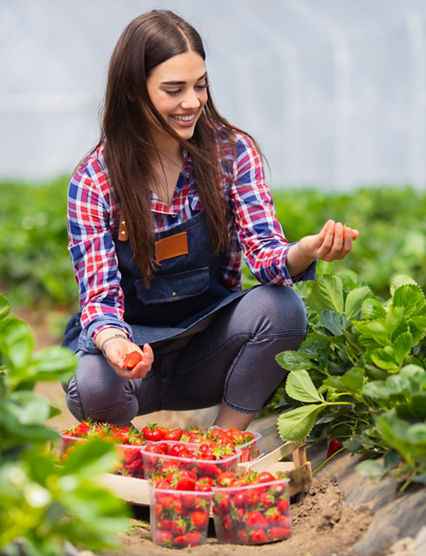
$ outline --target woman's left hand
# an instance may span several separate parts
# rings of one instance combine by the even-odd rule
[[[359,236],[359,231],[351,228],[333,220],[328,220],[321,230],[318,234],[310,235],[303,237],[298,243],[298,247],[302,256],[308,258],[316,259],[321,259],[328,262],[338,259],[342,259],[352,250],[352,242]]]

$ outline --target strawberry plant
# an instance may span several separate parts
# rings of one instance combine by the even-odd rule
[[[114,447],[111,443],[97,439],[79,444],[61,463],[54,448],[61,435],[46,425],[46,420],[59,412],[51,407],[47,399],[33,390],[38,381],[68,380],[76,369],[76,358],[70,351],[59,347],[52,347],[33,354],[34,341],[27,324],[10,315],[10,304],[4,296],[0,296],[0,554],[14,554],[38,556],[62,556],[66,551],[67,543],[87,548],[102,549],[117,546],[116,533],[128,527],[127,511],[123,503],[107,490],[100,487],[96,482],[97,474],[112,470],[117,459]]]
[[[384,456],[383,463],[364,463],[359,470],[378,472],[378,465],[382,465],[382,475],[391,473],[404,483],[402,489],[411,481],[426,482],[426,380],[425,359],[426,303],[422,290],[410,277],[398,276],[391,283],[391,297],[385,302],[380,301],[366,285],[353,273],[347,271],[336,275],[323,275],[305,287],[306,302],[310,310],[310,331],[297,352],[287,351],[277,355],[277,362],[289,372],[285,385],[285,396],[278,403],[284,411],[278,418],[279,433],[284,440],[300,440],[310,434],[312,439],[337,439],[346,449],[359,454],[362,458]]]

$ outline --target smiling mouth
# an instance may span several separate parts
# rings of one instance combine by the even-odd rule
[[[182,115],[176,114],[172,115],[171,118],[177,121],[184,122],[190,122],[194,120],[196,114],[195,113],[191,113],[191,114]]]

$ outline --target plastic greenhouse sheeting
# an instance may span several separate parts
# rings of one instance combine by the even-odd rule
[[[0,75],[0,178],[47,179],[70,173],[80,158],[96,142],[98,135],[98,113],[101,105],[109,56],[120,33],[133,16],[153,8],[172,9],[190,21],[203,35],[207,52],[207,66],[215,103],[227,119],[253,134],[259,142],[269,162],[268,177],[272,187],[309,185],[342,190],[365,184],[410,184],[423,188],[426,183],[426,0],[281,0],[166,0],[162,1],[110,0],[0,0]]]

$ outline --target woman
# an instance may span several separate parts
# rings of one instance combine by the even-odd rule
[[[254,139],[219,116],[210,96],[202,40],[194,28],[171,11],[153,10],[132,20],[120,37],[111,58],[106,91],[101,139],[95,149],[81,163],[70,181],[68,211],[69,248],[80,293],[81,312],[71,318],[63,343],[79,353],[79,369],[66,388],[68,407],[76,418],[127,424],[136,416],[163,409],[184,410],[221,404],[214,425],[245,429],[283,378],[282,369],[275,363],[275,355],[284,350],[297,349],[307,333],[307,319],[304,304],[291,287],[295,280],[314,279],[316,258],[330,261],[346,256],[359,232],[329,220],[320,232],[290,245],[283,235],[264,176],[261,156]],[[242,292],[241,254],[261,285]],[[124,365],[124,357],[135,350],[143,359],[130,370]]]

